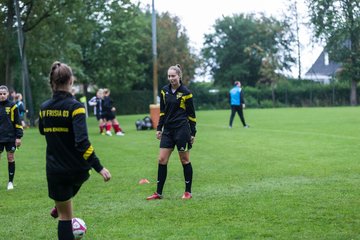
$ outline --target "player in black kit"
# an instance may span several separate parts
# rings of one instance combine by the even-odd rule
[[[72,223],[73,214],[72,205],[72,199],[80,189],[82,185],[89,177],[89,172],[92,167],[103,177],[104,181],[110,180],[111,176],[110,172],[102,166],[88,138],[85,109],[83,104],[74,99],[71,93],[74,78],[71,68],[64,63],[54,62],[51,68],[50,77],[50,83],[53,94],[52,98],[44,102],[41,106],[39,116],[39,130],[41,134],[45,136],[47,144],[46,155],[46,171],[49,197],[55,201],[55,207],[50,214],[54,217],[59,217],[58,228],[58,240],[73,240]]]
[[[7,190],[11,190],[14,188],[13,181],[15,173],[15,159],[14,157],[16,148],[21,146],[21,139],[23,135],[23,127],[22,127],[18,109],[16,104],[8,99],[9,95],[9,91],[6,85],[2,85],[0,88],[0,158],[2,153],[5,149],[7,153],[8,165],[8,169],[9,181],[7,186]]]
[[[157,127],[156,137],[160,140],[160,149],[158,165],[157,191],[146,199],[148,200],[161,199],[163,187],[167,176],[167,165],[171,154],[176,145],[180,160],[183,167],[183,171],[185,180],[185,191],[181,199],[188,199],[192,198],[191,190],[193,171],[191,163],[189,150],[191,149],[194,142],[196,131],[196,119],[192,95],[188,88],[182,84],[182,71],[179,64],[175,66],[171,66],[168,70],[168,79],[170,83],[162,88],[160,100],[160,116],[159,123]]]

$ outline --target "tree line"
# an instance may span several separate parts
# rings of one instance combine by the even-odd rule
[[[35,108],[51,93],[48,84],[48,74],[51,63],[56,60],[62,61],[72,66],[78,82],[84,85],[85,95],[88,85],[110,88],[114,93],[128,92],[135,90],[151,90],[153,86],[153,69],[151,17],[152,13],[150,6],[141,8],[139,3],[128,0],[113,1],[109,0],[0,0],[0,20],[2,24],[0,31],[0,83],[25,93],[28,88]],[[188,84],[194,79],[195,73],[200,74],[210,73],[215,87],[222,87],[231,85],[237,79],[250,86],[268,86],[275,91],[277,83],[286,78],[285,73],[297,60],[295,52],[298,36],[294,27],[297,20],[295,13],[290,11],[288,15],[278,19],[261,14],[236,14],[217,19],[213,26],[213,32],[205,35],[202,50],[198,52],[190,46],[186,28],[182,26],[179,18],[166,12],[157,14],[157,42],[159,87],[167,83],[166,71],[169,66],[178,63],[184,67],[184,83]],[[357,34],[359,26],[359,2],[354,0],[305,0],[309,7],[310,23],[316,36],[326,40],[330,55],[335,60],[344,63],[340,79],[351,81],[355,88],[351,93],[356,95],[360,58],[358,58],[360,41]],[[28,80],[24,82],[24,59],[28,74]],[[23,42],[19,41],[19,32],[23,32]],[[343,24],[334,24],[334,19],[338,19]],[[343,44],[347,39],[351,46]]]

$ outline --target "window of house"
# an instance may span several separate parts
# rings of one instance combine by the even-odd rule
[[[325,52],[324,55],[324,65],[327,66],[329,65],[329,56],[328,52]]]

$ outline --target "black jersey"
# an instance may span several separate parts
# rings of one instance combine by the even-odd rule
[[[85,109],[83,104],[74,99],[72,95],[67,92],[59,91],[54,93],[53,98],[46,101],[42,104],[40,109],[39,130],[42,135],[45,135],[47,143],[46,158],[46,166],[47,174],[74,174],[90,170],[91,166],[99,173],[103,168],[100,163],[88,138]]]
[[[23,135],[23,129],[19,115],[19,112],[15,103],[8,100],[5,100],[0,102],[0,142],[15,142],[16,139],[20,139]]]
[[[190,124],[191,135],[195,137],[196,131],[196,117],[193,102],[192,94],[189,89],[185,86],[181,84],[179,88],[178,88],[173,94],[170,83],[161,89],[160,106],[160,116],[159,123],[157,127],[157,131],[162,131],[163,127],[167,129],[173,129],[177,128],[186,124]]]

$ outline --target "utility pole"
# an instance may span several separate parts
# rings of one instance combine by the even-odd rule
[[[157,104],[158,91],[158,73],[157,54],[157,47],[156,28],[156,14],[154,0],[152,0],[152,40],[153,60],[153,103],[156,104]]]
[[[24,49],[25,44],[24,37],[23,26],[21,22],[20,12],[19,8],[19,4],[18,0],[14,0],[15,9],[17,21],[18,35],[18,43],[20,55],[22,70],[22,85],[24,105],[26,106],[27,105],[29,110],[30,120],[30,125],[34,127],[34,112],[32,98],[31,89],[29,81],[29,75],[26,55]]]
[[[154,0],[152,0],[152,40],[153,60],[153,104],[150,104],[150,115],[152,120],[153,128],[157,127],[160,116],[160,107],[157,100],[158,98],[158,74],[157,53],[157,49],[156,28],[156,14]]]
[[[302,69],[301,62],[301,48],[299,32],[299,18],[297,6],[297,1],[295,1],[294,6],[296,26],[296,33],[298,53],[298,80],[301,80],[301,67]]]

